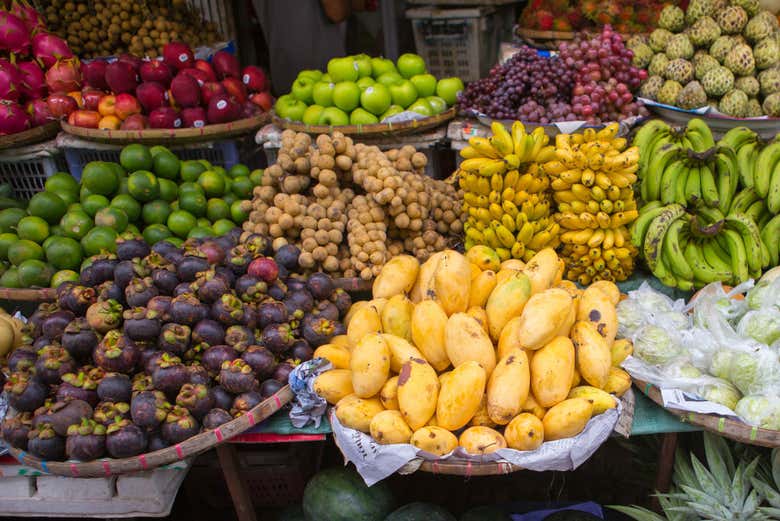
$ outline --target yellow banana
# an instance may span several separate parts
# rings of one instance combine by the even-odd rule
[[[542,231],[533,237],[528,245],[530,248],[538,251],[545,247],[550,241],[553,237],[549,231]]]
[[[513,153],[514,154],[509,154],[504,157],[505,162],[506,161],[508,168],[512,169],[516,169],[520,166],[521,162],[519,156]]]
[[[470,239],[477,244],[485,244],[485,238],[482,232],[481,232],[475,228],[471,227],[465,230],[466,237]]]
[[[613,122],[598,131],[596,135],[596,139],[601,140],[611,140],[615,138],[619,130],[619,124],[614,122]]]
[[[558,203],[558,211],[561,213],[573,213],[572,205],[569,203]]]
[[[508,214],[504,214],[501,218],[501,224],[508,230],[513,233],[516,231],[516,223],[514,218]]]
[[[569,169],[559,174],[557,178],[569,184],[573,184],[579,182],[584,174],[583,170],[575,169]]]
[[[589,240],[594,233],[591,229],[585,229],[587,230],[571,231],[565,232],[561,234],[560,238],[563,243],[568,244],[577,244],[582,245],[587,244]]]
[[[513,187],[512,186],[514,185],[511,185],[506,188],[505,188],[501,194],[501,197],[502,201],[513,201],[516,193]]]
[[[501,192],[503,189],[504,184],[503,183],[503,176],[499,174],[493,174],[490,179],[490,186],[492,191]]]
[[[513,200],[513,203],[518,206],[523,204],[524,202],[528,200],[530,196],[528,192],[524,190],[515,193],[515,196]]]
[[[586,128],[583,132],[583,140],[586,142],[591,142],[596,140],[597,138],[597,134],[595,129],[591,128]]]
[[[591,195],[591,191],[582,184],[574,184],[571,186],[571,190],[578,199],[584,202],[588,202],[592,199]]]
[[[506,171],[507,167],[506,163],[502,160],[495,159],[491,159],[481,165],[478,170],[480,175],[487,177],[490,177],[495,174],[502,174]]]
[[[495,250],[501,262],[511,259],[511,252],[508,248],[496,247]]]
[[[523,123],[519,121],[514,121],[511,128],[511,136],[513,144],[513,150],[515,154],[519,156],[522,149],[523,143],[526,133]]]
[[[556,160],[554,161],[548,161],[543,164],[542,168],[548,175],[555,176],[568,169],[562,162]]]
[[[475,136],[470,138],[468,142],[471,147],[481,154],[481,158],[498,159],[502,156],[497,150],[493,148],[493,147],[488,139],[484,137]]]
[[[595,174],[595,184],[599,187],[604,190],[608,190],[610,188],[611,184],[609,176],[601,172]]]
[[[491,191],[489,195],[488,196],[488,201],[492,204],[499,204],[501,201],[501,192]]]
[[[593,186],[590,190],[593,200],[600,203],[602,201],[606,199],[606,194],[603,189],[598,186]]]
[[[465,159],[460,165],[461,170],[468,171],[477,171],[485,164],[489,162],[495,160],[489,158],[481,157],[475,158]]]
[[[503,182],[505,188],[508,187],[514,188],[518,181],[520,177],[519,171],[516,169],[512,169],[505,173]]]
[[[525,250],[525,245],[522,241],[518,241],[514,243],[510,250],[512,257],[518,259],[524,256]]]
[[[533,236],[534,232],[534,225],[529,222],[524,223],[517,233],[517,240],[527,245]]]
[[[484,154],[479,150],[471,145],[467,145],[467,146],[460,150],[460,156],[464,159],[472,159],[477,158],[484,157]]]
[[[550,145],[546,145],[537,153],[535,161],[540,164],[545,164],[555,159],[555,147]]]
[[[529,173],[523,173],[519,178],[517,182],[514,187],[516,192],[526,191],[531,185],[534,179],[533,175]]]
[[[592,169],[588,168],[582,171],[581,180],[580,179],[581,184],[587,187],[592,187],[595,182],[596,175]]]
[[[492,248],[500,247],[500,244],[493,229],[494,228],[487,227],[483,232],[486,244]]]
[[[601,228],[609,228],[611,224],[611,220],[609,215],[604,212],[600,211],[597,212],[595,217],[597,222]]]
[[[490,211],[486,208],[478,208],[477,211],[477,217],[476,215],[477,220],[484,222],[489,222],[491,218]]]
[[[624,230],[627,230],[625,226],[621,226],[621,227],[617,229],[614,233],[614,245],[617,247],[622,247],[625,245],[626,239],[625,235],[623,233]]]
[[[515,218],[516,230],[520,230],[528,221],[527,215],[519,211]]]
[[[620,212],[612,215],[611,220],[611,227],[616,228],[620,226],[626,225],[634,221],[638,216],[638,210],[630,210],[628,211]]]
[[[600,202],[600,207],[601,211],[606,213],[609,214],[613,212],[613,203],[609,199],[605,199]]]
[[[570,189],[573,183],[567,182],[561,178],[556,178],[551,181],[551,186],[554,191],[565,191]]]
[[[503,247],[510,248],[515,242],[515,236],[504,226],[500,224],[493,226],[496,236]]]
[[[615,185],[610,185],[606,190],[606,194],[608,199],[614,202],[620,199],[620,188]]]
[[[475,186],[476,184],[475,192],[480,195],[484,196],[488,196],[491,192],[490,181],[486,178],[477,176],[475,180]]]
[[[587,204],[582,202],[583,201],[576,200],[569,203],[573,212],[579,214],[585,212],[587,212],[588,209]]]
[[[572,190],[561,190],[554,193],[554,199],[558,202],[566,202],[571,203],[579,200]]]
[[[504,214],[503,209],[500,205],[495,203],[491,203],[489,207],[489,212],[491,216],[492,219],[500,220],[503,214]]]
[[[602,229],[596,229],[593,233],[587,242],[587,245],[592,248],[599,246],[603,242],[605,235],[605,231]]]
[[[489,139],[490,142],[494,149],[497,150],[502,157],[512,153],[514,148],[513,146],[512,137],[501,122],[493,121],[491,124],[491,130],[493,134]]]
[[[516,217],[519,211],[516,205],[510,200],[504,199],[501,204],[503,211],[511,217],[514,218]]]

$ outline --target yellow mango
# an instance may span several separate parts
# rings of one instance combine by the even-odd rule
[[[468,424],[470,426],[485,426],[494,428],[498,425],[492,421],[488,413],[487,406],[487,396],[483,395],[480,401],[477,411],[471,419]]]
[[[490,294],[496,286],[497,279],[495,271],[488,270],[482,272],[473,279],[471,285],[468,307],[484,307]]]
[[[575,436],[581,432],[585,427],[592,414],[592,406],[590,402],[584,398],[571,398],[562,401],[549,409],[542,420],[544,431],[544,436],[546,441],[551,441]]]
[[[606,392],[621,397],[631,386],[631,377],[627,372],[622,369],[614,367],[611,367],[609,371],[609,375],[606,383],[602,389]]]
[[[617,332],[617,315],[615,306],[607,295],[601,289],[590,287],[582,293],[578,308],[577,321],[588,321],[594,324],[597,331],[606,341],[607,347],[611,348]]]
[[[413,433],[404,420],[400,412],[396,410],[385,410],[375,415],[370,422],[370,434],[375,441],[380,444],[395,444],[408,443]]]
[[[522,413],[512,419],[505,429],[504,434],[508,447],[516,450],[527,451],[531,451],[536,449],[544,442],[544,427],[542,421],[531,413]]]
[[[485,392],[486,378],[485,370],[477,362],[469,361],[458,366],[448,374],[447,378],[443,380],[440,388],[436,410],[437,425],[453,431],[467,425],[478,410],[481,399]]]
[[[589,384],[601,389],[606,383],[611,365],[611,353],[606,341],[599,333],[592,322],[578,321],[571,330],[571,339],[576,349],[576,366],[582,378]]]
[[[491,293],[486,304],[490,334],[492,340],[497,342],[504,327],[512,318],[520,316],[531,295],[531,287],[529,279],[525,274],[519,272],[496,287]]]
[[[463,255],[453,250],[445,250],[434,275],[434,289],[437,299],[448,316],[460,312],[465,312],[468,306],[471,281],[469,263]]]
[[[426,424],[426,426],[437,426],[436,416],[435,415],[431,417],[431,418]]]
[[[515,349],[521,348],[521,344],[519,338],[519,330],[522,323],[519,316],[509,320],[502,330],[497,344],[496,355],[499,360],[506,357],[509,352]]]
[[[565,399],[569,392],[575,365],[575,352],[574,347],[570,339],[566,337],[557,337],[541,349],[536,351],[531,362],[531,387],[533,391],[533,395],[539,405],[548,408]]]
[[[584,398],[590,402],[592,406],[592,415],[594,416],[602,413],[609,409],[616,408],[617,404],[617,400],[612,395],[601,389],[590,386],[583,385],[572,388],[567,398]]]
[[[484,308],[475,306],[469,308],[465,313],[478,321],[485,333],[489,333],[488,319],[487,314]]]
[[[383,332],[391,334],[411,342],[411,317],[414,309],[414,305],[403,293],[390,298],[382,310],[380,316]]]
[[[565,290],[574,298],[579,298],[582,292],[582,290],[578,288],[576,284],[569,280],[562,280],[553,286],[554,287]]]
[[[437,456],[444,456],[452,452],[458,445],[458,440],[456,436],[448,430],[435,426],[425,426],[415,431],[412,436],[410,441],[412,445],[421,450]]]
[[[557,334],[571,316],[572,299],[568,292],[561,289],[551,288],[540,293],[532,295],[526,304],[519,318],[519,324],[513,330],[517,336],[511,343],[517,344],[524,349],[533,350],[540,349],[556,336],[562,336]]]
[[[343,347],[333,344],[324,344],[317,348],[312,355],[314,359],[320,357],[329,360],[335,369],[349,369],[351,356],[350,351]]]
[[[528,412],[540,419],[542,419],[546,413],[547,409],[543,407],[537,402],[535,398],[530,391],[528,397],[522,408],[522,412]]]
[[[519,273],[522,273],[522,270],[509,268],[503,268],[496,273],[496,286],[499,286]]]
[[[458,440],[459,445],[465,449],[467,453],[477,455],[486,455],[507,447],[507,443],[503,436],[497,431],[488,427],[480,426],[477,426],[468,428],[462,432]]]
[[[369,301],[369,305],[374,307],[380,316],[380,322],[381,320],[381,315],[384,308],[388,301],[388,299],[384,298],[376,298]]]
[[[478,362],[485,370],[488,375],[492,372],[495,366],[495,352],[492,342],[477,320],[465,313],[456,313],[449,318],[445,330],[445,346],[448,357],[452,363],[456,367],[468,361]]]
[[[416,304],[426,299],[437,300],[434,284],[434,275],[438,267],[438,264],[445,252],[437,252],[430,256],[420,267],[417,279],[410,294],[410,299]]]
[[[385,409],[390,410],[399,410],[399,406],[397,396],[398,376],[394,376],[389,378],[381,390],[379,396],[381,402]]]
[[[393,257],[383,266],[379,274],[374,280],[372,288],[372,294],[373,298],[390,298],[396,295],[409,293],[412,289],[417,279],[420,266],[416,258],[410,255],[402,254]]]
[[[334,369],[322,373],[316,377],[313,386],[316,393],[323,398],[330,404],[336,404],[343,398],[354,393],[352,385],[352,375],[350,369]]]
[[[358,301],[353,303],[350,307],[343,320],[344,326],[348,328],[349,324],[356,313],[361,309],[367,306],[370,303],[367,301]]]
[[[427,361],[438,371],[446,369],[450,364],[450,360],[447,354],[445,344],[445,330],[449,318],[438,303],[432,300],[425,300],[418,303],[413,310],[411,324],[411,332],[412,340]]]
[[[633,353],[633,345],[630,339],[618,339],[612,344],[611,351],[611,365],[618,368],[622,362],[630,355]]]
[[[350,366],[352,373],[352,384],[356,395],[363,398],[368,398],[377,394],[388,379],[390,370],[390,349],[381,334],[369,333],[358,342],[351,356]]]
[[[425,361],[421,359],[413,359],[403,364],[398,380],[397,395],[399,408],[407,424],[414,430],[423,427],[435,413],[439,392],[439,382],[435,370]]]
[[[573,388],[578,386],[581,382],[581,376],[575,364],[575,368],[572,374],[573,374],[572,379],[570,386],[570,388]]]
[[[525,268],[525,264],[522,260],[516,259],[509,259],[504,261],[500,265],[499,270],[509,269],[521,271]]]
[[[559,259],[553,248],[544,248],[536,253],[528,262],[523,270],[530,280],[532,293],[535,294],[550,288],[554,283],[559,267]]]
[[[473,263],[469,263],[470,273],[471,280],[473,281],[482,271],[478,266]]]
[[[404,339],[397,336],[384,333],[382,337],[387,344],[390,351],[390,368],[392,372],[399,373],[403,364],[407,361],[413,358],[424,358],[418,349]]]
[[[351,352],[355,345],[351,343],[348,336],[345,334],[341,334],[343,335],[338,335],[331,338],[330,344],[342,347]]]
[[[617,285],[613,282],[605,280],[602,280],[591,283],[588,289],[597,289],[603,292],[607,296],[611,303],[615,306],[619,303],[621,298],[621,294],[619,289]]]
[[[566,265],[563,259],[559,258],[558,263],[558,269],[552,282],[552,286],[559,284],[563,279],[565,273]]]
[[[354,394],[342,398],[334,407],[335,414],[341,424],[346,427],[366,433],[370,433],[370,425],[372,418],[384,410],[379,399],[375,397],[371,398],[361,398]]]
[[[486,245],[474,245],[466,253],[467,260],[476,265],[483,271],[488,270],[497,271],[500,267],[501,262],[496,251]]]
[[[366,305],[357,310],[352,317],[347,328],[347,334],[349,341],[353,346],[357,346],[361,339],[365,336],[372,333],[382,333],[381,319],[377,308],[372,305]]]
[[[530,372],[528,360],[524,351],[516,348],[498,362],[489,380],[487,388],[487,407],[490,418],[498,425],[506,425],[520,412],[528,397],[530,381]]]
[[[571,329],[576,321],[577,312],[578,308],[579,297],[572,299],[572,300],[565,318],[562,322],[555,336],[569,336]]]

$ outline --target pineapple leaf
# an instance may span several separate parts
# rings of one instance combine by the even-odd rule
[[[780,519],[780,509],[771,507],[760,507],[759,511],[766,516],[771,519]]]
[[[780,487],[780,449],[776,448],[772,450],[771,455],[772,475],[774,482],[775,488]]]
[[[761,502],[761,496],[757,490],[752,490],[747,499],[742,506],[740,510],[740,515],[745,517],[743,519],[753,519],[753,515],[756,513],[757,509]]]
[[[718,497],[727,490],[726,487],[721,487],[716,479],[712,474],[700,461],[696,456],[691,455],[691,462],[702,491],[714,497]]]
[[[708,466],[713,476],[723,490],[728,489],[731,483],[729,477],[733,475],[735,467],[731,452],[727,443],[722,437],[705,432],[703,437],[704,441],[705,454]]]
[[[678,494],[657,494],[656,496],[667,518],[671,521],[687,521],[693,517],[694,519],[692,510],[686,507],[684,499],[677,498]],[[676,508],[682,508],[684,511],[677,511]]]
[[[679,486],[685,485],[690,486],[698,486],[697,480],[688,460],[684,456],[682,450],[678,450],[675,455],[675,460],[673,478],[674,483]]]
[[[616,510],[638,521],[665,521],[667,519],[647,509],[641,507],[635,506],[608,505],[609,508]]]
[[[769,502],[772,507],[780,508],[780,493],[764,481],[754,476],[751,480],[754,489]]]

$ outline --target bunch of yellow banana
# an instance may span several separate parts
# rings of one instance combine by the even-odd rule
[[[528,135],[521,121],[515,121],[510,134],[501,123],[494,122],[491,126],[493,134],[490,138],[472,137],[460,154],[464,158],[459,171],[459,185],[463,192],[463,212],[469,215],[464,225],[466,250],[476,245],[486,245],[495,249],[502,261],[510,258],[529,259],[544,247],[557,247],[560,225],[550,217],[552,202],[549,194],[550,180],[539,165],[554,158],[555,152],[541,126]]]
[[[598,131],[590,128],[575,134],[559,134],[556,138],[555,158],[541,166],[550,177],[556,209],[554,220],[563,228],[560,239],[564,246],[562,257],[567,265],[567,277],[583,284],[598,280],[624,281],[633,271],[633,259],[638,251],[631,244],[628,226],[639,216],[632,186],[636,182],[639,157],[638,147],[627,148],[627,139],[617,137],[619,126],[613,123]]]

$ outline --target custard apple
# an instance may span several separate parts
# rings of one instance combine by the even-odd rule
[[[719,62],[714,58],[708,54],[696,54],[694,57],[692,62],[694,66],[694,75],[697,80],[701,80],[703,76],[707,71],[720,66]]]
[[[666,80],[657,93],[657,102],[664,104],[674,106],[679,95],[683,88],[681,84],[672,80]]]
[[[718,66],[704,74],[701,80],[702,87],[708,95],[717,97],[721,96],[733,88],[734,84],[734,75],[730,70],[722,66]]]
[[[766,17],[756,15],[749,20],[744,30],[744,36],[750,41],[754,43],[770,36],[771,36],[774,31],[772,24],[768,21]]]
[[[742,7],[746,12],[750,16],[754,16],[758,12],[760,8],[760,4],[759,0],[732,0],[732,4]]]
[[[667,30],[658,28],[654,30],[650,33],[648,41],[648,45],[656,52],[664,52],[670,39],[672,38],[673,34]]]
[[[649,75],[665,76],[666,67],[669,61],[665,54],[660,53],[654,55],[649,64],[647,70]]]
[[[654,54],[652,49],[648,45],[643,43],[639,43],[639,44],[631,48],[633,54],[632,63],[635,67],[640,68],[646,68],[649,64]]]
[[[774,67],[762,71],[759,73],[758,78],[760,86],[760,91],[762,95],[767,96],[774,93],[780,92],[780,68]]]
[[[758,96],[760,90],[760,86],[759,82],[756,77],[752,76],[743,76],[736,79],[734,83],[734,87],[745,92],[748,96],[753,97]]]
[[[770,37],[762,40],[755,44],[753,50],[753,54],[755,61],[755,66],[759,69],[765,69],[773,66],[777,64],[780,57],[780,49],[775,38]]]
[[[755,98],[750,98],[747,105],[745,117],[749,117],[751,118],[755,117],[759,117],[763,115],[763,111],[761,103]]]
[[[741,33],[748,21],[748,16],[746,12],[741,6],[732,5],[720,10],[716,14],[716,20],[721,29],[724,34],[737,34]]]
[[[767,96],[764,100],[762,107],[763,113],[773,117],[780,117],[780,93],[776,92]]]
[[[679,32],[684,28],[685,22],[685,14],[681,8],[670,4],[663,8],[659,16],[657,24],[660,28],[666,29],[672,32]]]
[[[660,76],[649,76],[643,83],[639,90],[638,96],[653,100],[657,99],[658,92],[664,83],[664,79]]]
[[[752,50],[747,44],[738,44],[728,52],[724,60],[724,66],[731,70],[736,76],[744,76],[753,74],[755,70],[755,61]]]
[[[748,101],[748,96],[743,92],[737,89],[732,89],[721,98],[718,107],[719,111],[724,114],[740,118],[745,117]]]
[[[780,23],[775,15],[767,10],[763,9],[754,16],[762,18],[768,22],[772,27],[774,31],[780,28]]]
[[[639,44],[648,44],[648,39],[647,35],[643,34],[633,34],[627,39],[625,46],[631,49]]]
[[[689,31],[689,37],[692,44],[697,47],[708,47],[721,35],[721,30],[717,23],[709,16],[703,16],[696,21]]]
[[[683,85],[686,84],[693,79],[694,75],[693,65],[689,61],[679,58],[670,61],[667,65],[666,70],[664,75],[666,79],[675,81]]]
[[[677,106],[684,109],[693,109],[703,107],[707,102],[707,95],[701,85],[698,81],[691,81],[683,88],[678,96],[676,103]]]
[[[669,40],[667,44],[665,53],[670,60],[681,58],[688,60],[694,55],[694,48],[687,34],[674,34]]]
[[[697,20],[703,16],[711,16],[714,12],[713,0],[691,0],[687,8],[685,17],[687,25],[693,25]]]
[[[710,47],[709,51],[710,55],[722,64],[727,53],[736,45],[736,41],[732,36],[722,35],[716,39],[714,43]]]

